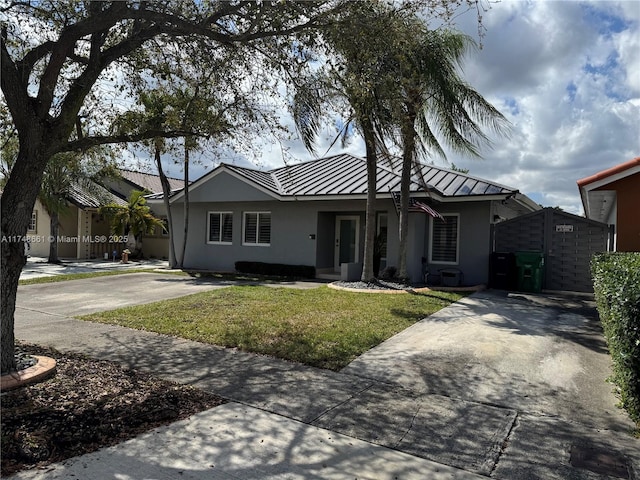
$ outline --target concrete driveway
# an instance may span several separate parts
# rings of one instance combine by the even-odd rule
[[[447,308],[421,321],[366,353],[347,366],[342,372],[399,384],[416,391],[426,392],[501,406],[541,415],[556,416],[601,428],[623,430],[629,428],[629,421],[617,406],[611,384],[604,381],[610,374],[610,360],[593,301],[582,297],[512,294],[496,292],[483,292],[464,299],[453,308]]]
[[[68,281],[52,284],[37,284],[19,288],[16,305],[22,309],[42,311],[51,314],[65,316],[76,316],[128,306],[144,304],[183,296],[230,285],[229,283],[218,280],[199,279],[178,275],[155,273],[135,273],[133,274],[98,277]]]
[[[422,320],[359,357],[340,372],[399,385],[411,390],[516,410],[517,414],[512,430],[505,439],[501,457],[491,476],[508,479],[635,478],[631,464],[640,462],[640,442],[629,434],[634,426],[624,411],[617,407],[612,385],[605,381],[611,373],[611,364],[593,300],[577,296],[520,294],[495,291],[488,291],[475,294]],[[577,472],[573,467],[586,468]]]

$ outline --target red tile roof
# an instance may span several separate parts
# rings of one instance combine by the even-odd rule
[[[617,174],[636,166],[640,166],[640,157],[637,157],[629,161],[599,172],[595,174],[577,181],[578,187],[583,187],[597,181],[603,180],[609,177]]]

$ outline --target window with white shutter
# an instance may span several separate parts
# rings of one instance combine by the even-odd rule
[[[207,243],[214,244],[232,244],[233,237],[232,233],[233,229],[233,212],[208,212],[208,228]]]
[[[271,212],[244,212],[244,225],[243,244],[248,245],[269,246],[271,242]]]
[[[28,228],[29,233],[35,233],[37,230],[37,211],[32,211],[32,214]]]
[[[431,218],[430,239],[430,263],[451,264],[458,264],[459,244],[459,214],[451,214],[449,215],[443,215],[445,221],[435,218]]]

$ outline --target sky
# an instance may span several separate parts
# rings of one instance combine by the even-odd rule
[[[640,156],[640,1],[546,1],[504,0],[483,13],[483,24],[486,29],[481,49],[469,54],[464,65],[463,78],[502,112],[512,124],[510,137],[493,139],[493,148],[482,150],[482,159],[468,158],[448,153],[448,164],[440,159],[424,159],[442,167],[454,166],[469,169],[470,174],[516,188],[542,206],[559,207],[573,214],[584,214],[576,180]],[[265,143],[257,168],[275,168],[284,165],[283,148],[287,151],[287,162],[313,159],[298,140],[283,143]],[[477,20],[474,12],[459,16],[455,26],[478,41]],[[327,154],[332,155],[346,151],[364,157],[364,143],[355,137],[345,149],[338,143]],[[193,166],[193,179],[211,170],[211,162],[203,162],[209,166]],[[220,160],[248,166],[256,166],[245,160],[228,157]],[[328,145],[326,137],[317,150],[324,154]],[[169,173],[182,176],[175,165]],[[283,112],[284,122],[291,124]]]

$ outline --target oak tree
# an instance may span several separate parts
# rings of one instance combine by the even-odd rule
[[[171,138],[183,137],[186,133],[180,129],[160,132],[149,130],[132,133],[114,133],[109,129],[113,118],[130,108],[129,85],[149,76],[163,77],[162,66],[154,63],[171,40],[199,39],[201,48],[231,48],[235,45],[264,42],[265,47],[291,51],[289,36],[316,28],[343,4],[340,0],[295,2],[195,1],[169,0],[165,2],[131,1],[98,1],[64,2],[43,0],[39,1],[5,1],[0,4],[2,23],[0,35],[0,81],[3,97],[19,139],[19,152],[2,194],[0,210],[2,241],[0,257],[2,289],[0,295],[2,345],[0,363],[2,373],[15,369],[14,348],[14,318],[16,294],[20,272],[26,261],[22,239],[25,235],[46,165],[53,156],[61,152],[81,151],[97,145],[118,144],[160,137]]]

